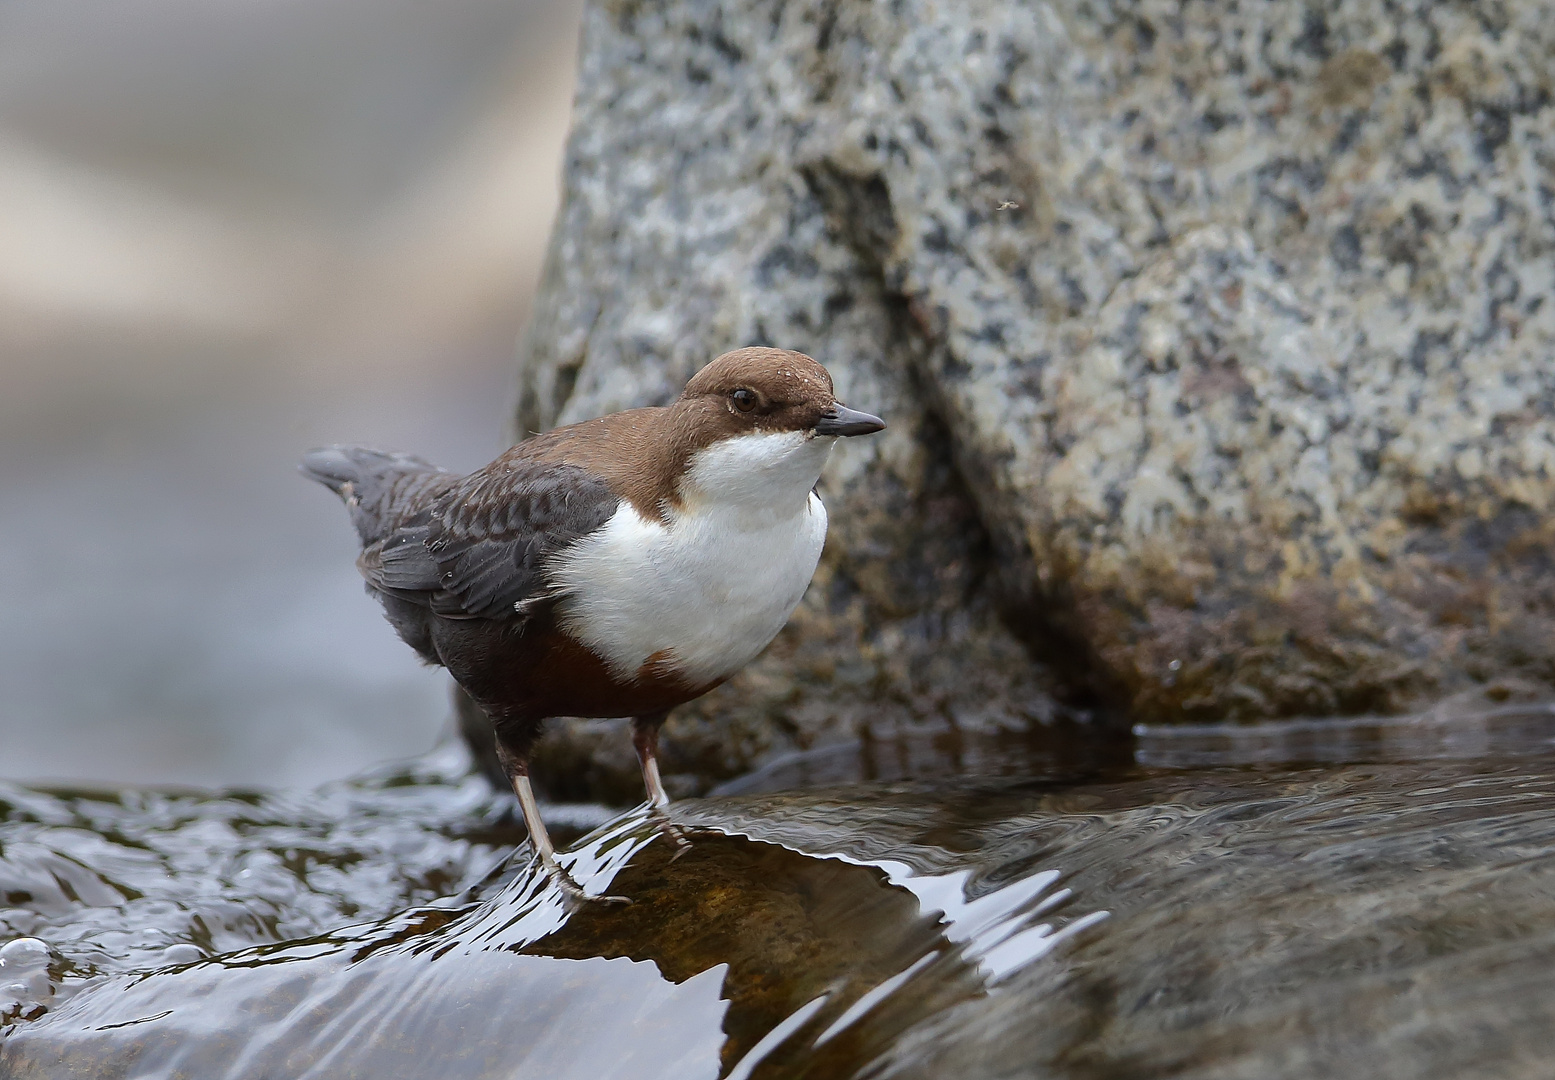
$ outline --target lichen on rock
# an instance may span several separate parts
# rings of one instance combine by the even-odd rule
[[[600,0],[588,6],[564,201],[523,363],[519,424],[528,431],[673,397],[695,369],[729,347],[763,342],[804,350],[830,367],[843,399],[892,421],[882,437],[841,447],[822,484],[834,524],[820,575],[790,629],[749,672],[671,721],[669,756],[702,778],[736,772],[779,750],[900,723],[1019,724],[1102,703],[1123,717],[1225,719],[1404,708],[1484,683],[1500,693],[1546,693],[1555,677],[1555,603],[1547,512],[1555,495],[1555,309],[1553,10],[1547,5],[1340,2],[1216,4],[892,0]]]

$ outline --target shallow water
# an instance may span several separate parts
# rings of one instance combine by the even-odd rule
[[[691,1077],[1007,1076],[1121,1077],[1544,1076],[1555,1045],[1555,727],[1547,710],[1523,707],[1444,722],[1442,718],[1100,737],[1083,732],[832,748],[743,781],[741,791],[675,805],[672,826],[641,809],[616,816],[574,844],[568,860],[587,891],[633,902],[574,904],[506,852],[516,836],[505,805],[449,755],[303,796],[207,796],[134,793],[107,799],[6,788],[1,837],[0,998],[11,1022],[0,1048],[0,1076]]]

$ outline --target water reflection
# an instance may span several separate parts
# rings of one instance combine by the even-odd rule
[[[1491,709],[1467,707],[1456,701],[1422,713],[1390,717],[1366,716],[1275,721],[1253,725],[1140,725],[1134,729],[1139,763],[1177,768],[1262,764],[1376,762],[1487,758],[1514,755],[1545,754],[1555,751],[1555,704],[1514,704]]]
[[[900,1032],[927,1014],[976,997],[1098,918],[1061,915],[1069,896],[1052,869],[1020,877],[969,900],[967,868],[941,873],[905,861],[803,851],[698,824],[691,849],[678,858],[658,819],[642,809],[621,817],[577,844],[564,861],[586,892],[625,892],[631,905],[578,904],[524,865],[490,882],[485,900],[432,902],[366,926],[245,950],[155,974],[109,976],[10,1037],[0,1058],[16,1076],[45,1075],[62,1054],[83,1075],[120,1075],[132,1061],[139,1074],[178,1072],[215,1077],[372,1075],[428,1069],[443,1077],[532,1075],[665,1077],[793,1075],[794,1069],[847,1072],[882,1052]]]
[[[792,753],[714,790],[714,795],[747,795],[858,783],[974,776],[1004,776],[1074,783],[1124,779],[1141,774],[1138,767],[1188,769],[1220,766],[1326,764],[1516,757],[1555,754],[1555,702],[1525,702],[1497,705],[1483,693],[1473,692],[1450,698],[1431,709],[1408,715],[1299,718],[1250,724],[1139,724],[1128,731],[1101,717],[1086,723],[1064,721],[1020,731],[903,731],[884,736],[845,740],[814,749]]]
[[[296,800],[295,816],[259,798],[202,826],[164,797],[102,803],[95,817],[54,797],[17,789],[0,865],[17,880],[54,880],[4,914],[19,940],[0,948],[0,994],[31,1001],[0,1044],[0,1076],[372,1076],[891,1077],[1298,1077],[1366,1075],[1537,1077],[1555,1047],[1555,907],[1547,899],[1555,861],[1555,757],[1533,751],[1463,760],[1300,765],[1099,765],[1078,751],[1079,770],[861,783],[801,792],[734,795],[676,804],[673,820],[693,841],[684,856],[645,810],[617,816],[574,845],[566,861],[586,891],[630,896],[631,906],[572,903],[518,859],[490,867],[501,825],[477,782],[433,771]],[[82,943],[96,930],[133,935],[114,913],[164,903],[132,968]],[[214,919],[226,904],[238,913],[226,935],[247,945],[215,956],[196,939],[189,913]],[[206,862],[169,871],[169,855],[195,843],[156,838],[160,827],[202,835]],[[111,874],[91,861],[126,848]],[[425,884],[431,866],[442,866],[441,893]]]

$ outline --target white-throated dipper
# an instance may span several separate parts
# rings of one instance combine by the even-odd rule
[[[800,352],[755,347],[727,353],[700,370],[672,405],[623,411],[528,438],[467,477],[452,474],[413,457],[354,447],[333,447],[309,452],[300,469],[343,497],[364,547],[357,566],[398,634],[428,662],[444,666],[493,721],[497,754],[518,798],[534,849],[551,876],[576,890],[556,861],[528,779],[528,755],[547,717],[633,717],[633,738],[651,805],[668,803],[655,756],[658,734],[668,709],[709,692],[754,659],[784,626],[812,579],[824,541],[828,516],[814,489],[835,439],[883,430],[884,421],[838,403],[826,368]]]

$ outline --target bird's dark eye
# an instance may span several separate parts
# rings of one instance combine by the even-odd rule
[[[741,412],[749,412],[756,408],[759,400],[757,394],[749,389],[741,388],[733,391],[730,397],[736,409]]]

